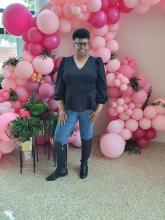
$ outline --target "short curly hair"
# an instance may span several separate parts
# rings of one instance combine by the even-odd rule
[[[77,38],[84,39],[82,38],[90,39],[90,32],[85,28],[81,28],[77,29],[73,32],[72,37],[73,41],[74,40]]]

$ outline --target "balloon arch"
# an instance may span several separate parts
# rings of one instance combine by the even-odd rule
[[[2,74],[4,78],[0,92],[0,122],[1,126],[0,131],[0,154],[9,153],[14,149],[14,144],[6,135],[4,131],[6,125],[9,121],[14,120],[18,113],[21,117],[21,105],[27,101],[32,90],[35,91],[36,98],[41,98],[49,105],[56,114],[58,113],[58,107],[56,102],[53,98],[54,88],[54,83],[61,57],[47,57],[44,51],[54,52],[60,45],[61,36],[67,34],[76,28],[82,26],[88,27],[91,33],[92,43],[90,54],[94,56],[99,56],[103,59],[105,66],[109,98],[108,105],[109,124],[107,126],[106,133],[101,136],[100,141],[100,148],[102,153],[109,158],[117,158],[124,152],[126,144],[130,141],[134,143],[140,148],[145,148],[150,140],[156,137],[157,131],[165,131],[165,101],[159,98],[148,105],[152,90],[151,86],[144,75],[138,73],[134,59],[127,57],[120,61],[116,54],[119,49],[119,43],[115,39],[119,26],[120,15],[130,13],[134,11],[140,14],[148,11],[150,7],[158,3],[161,0],[59,0],[49,0],[49,4],[34,18],[26,7],[20,4],[16,3],[10,5],[5,9],[2,17],[3,25],[10,34],[17,36],[22,36],[25,43],[22,54],[22,60],[10,59],[6,61],[2,70]],[[76,146],[81,146],[78,124],[69,140]],[[9,99],[9,90],[13,89],[19,97],[19,101],[11,102]],[[165,1],[161,1],[162,7],[165,7]]]

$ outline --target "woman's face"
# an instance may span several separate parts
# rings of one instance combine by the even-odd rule
[[[88,54],[89,50],[89,39],[83,38],[85,39],[76,38],[74,41],[74,45],[75,53],[79,56],[86,56]]]

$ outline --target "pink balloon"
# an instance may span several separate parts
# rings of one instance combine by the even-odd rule
[[[35,43],[40,43],[43,39],[43,34],[39,31],[37,27],[33,27],[29,29],[27,33],[28,39],[30,42]]]
[[[111,54],[110,50],[105,47],[101,47],[103,48],[99,48],[96,52],[97,56],[102,58],[102,59],[104,63],[108,63],[110,59],[111,55]]]
[[[149,119],[152,119],[156,117],[157,113],[156,108],[153,106],[147,106],[144,110],[144,116]]]
[[[119,73],[120,72],[121,73],[129,79],[133,78],[133,77],[135,73],[135,71],[130,65],[124,64],[125,65],[121,65]]]
[[[29,40],[27,34],[29,32],[24,32],[22,35],[22,39],[25,41],[23,42],[27,42],[28,44]]]
[[[8,137],[6,133],[7,129],[8,126],[11,121],[15,120],[18,116],[18,114],[11,112],[6,112],[8,113],[4,113],[0,115],[0,126],[1,124],[0,129],[0,134],[1,140],[6,141],[10,141],[10,138]]]
[[[12,152],[16,147],[16,143],[15,142],[11,140],[9,141],[5,141],[1,140],[0,143],[0,152],[4,154],[8,154]]]
[[[37,43],[33,44],[35,43],[30,43],[28,46],[28,52],[30,52],[30,54],[34,55],[32,56],[37,56],[41,54],[43,52],[43,48],[41,44]]]
[[[129,115],[124,112],[123,112],[119,114],[119,118],[124,121],[128,120],[130,117]]]
[[[12,102],[12,108],[14,108],[15,110],[19,110],[17,109],[21,108],[21,104],[20,101],[14,101],[16,102]]]
[[[81,147],[82,146],[81,142],[80,131],[75,131],[75,137],[73,141],[72,142],[73,145],[77,147]]]
[[[105,10],[109,7],[110,3],[110,1],[108,0],[101,0],[102,2],[101,10]]]
[[[39,88],[39,84],[37,82],[29,81],[27,85],[27,88],[31,91],[35,91]]]
[[[146,130],[146,133],[145,138],[149,140],[151,140],[155,138],[157,134],[156,130],[153,128],[149,128],[151,129]]]
[[[125,123],[125,127],[129,130],[133,132],[137,130],[138,126],[138,122],[136,120],[132,119],[128,119]]]
[[[147,95],[146,91],[142,90],[139,91],[133,94],[132,101],[133,99],[134,103],[138,104],[142,104],[146,101],[147,97]]]
[[[99,28],[93,28],[94,35],[95,34],[99,36],[103,36],[107,34],[109,29],[108,27],[109,26],[105,24],[103,27]]]
[[[98,1],[94,0],[88,0],[87,3],[87,7],[89,12],[96,12],[100,10],[102,5],[102,4],[101,0],[96,0]]]
[[[105,37],[97,36],[92,40],[92,46],[95,50],[96,49],[100,48],[105,47],[105,43],[106,43],[104,38]]]
[[[128,13],[132,11],[132,8],[125,7],[127,6],[124,4],[124,0],[120,0],[119,3],[119,10],[124,13]]]
[[[73,13],[72,15],[73,9],[72,11],[73,8],[70,3],[66,3],[63,7],[62,10],[63,14],[66,18],[70,18],[69,19],[73,17]],[[58,16],[59,17],[63,16],[62,15],[62,13],[60,13],[61,7],[60,7],[56,5],[55,5],[53,9],[53,10]]]
[[[60,42],[60,40],[58,36],[54,34],[53,35],[49,35],[45,36],[42,42],[42,44],[46,49],[51,50],[55,49],[59,46]]]
[[[71,23],[68,19],[62,18],[60,20],[59,32],[62,34],[65,34],[70,32],[72,27],[71,24]]]
[[[22,56],[23,60],[25,61],[32,62],[34,58],[27,50],[24,50]]]
[[[39,93],[41,97],[46,98],[50,98],[54,93],[54,88],[52,87],[53,86],[48,83],[42,83],[44,84],[40,85],[39,89]]]
[[[13,3],[6,7],[3,13],[2,17],[2,21],[3,25],[8,32],[13,35],[19,36],[21,35],[29,29],[31,22],[32,17],[31,13],[24,5],[17,3]]]
[[[11,89],[15,90],[17,86],[17,85],[15,81],[15,80],[8,78],[7,78],[3,80],[1,86],[2,84],[2,88],[7,90]]]
[[[137,140],[142,138],[145,137],[146,131],[143,129],[139,127],[138,128],[137,130],[133,132],[133,136],[135,140],[136,139]]]
[[[152,126],[155,130],[160,131],[165,131],[165,116],[163,115],[157,115],[152,121]]]
[[[127,129],[123,129],[120,134],[124,140],[128,140],[132,137],[132,133]]]
[[[0,161],[2,158],[2,152],[0,150]]]
[[[114,86],[108,88],[108,95],[113,98],[118,98],[121,94],[120,89],[116,87],[112,87]]]
[[[142,3],[144,2],[140,2],[135,9],[136,12],[140,14],[146,13],[150,8],[151,7]]]
[[[146,138],[142,138],[142,139],[137,140],[137,142],[136,142],[139,147],[142,148],[146,148],[148,144],[148,140]]]
[[[90,24],[94,27],[97,28],[102,28],[107,22],[107,16],[105,12],[101,10],[95,13],[91,13],[91,15],[89,19]]]
[[[138,82],[138,83],[140,87],[140,88],[144,88],[146,84],[146,80],[144,75],[142,74],[138,74],[137,78],[139,79]]]
[[[118,115],[118,114],[115,108],[110,107],[108,110],[108,113],[110,117],[114,117],[114,116]]]
[[[16,76],[20,78],[26,80],[24,79],[29,79],[32,75],[34,71],[33,67],[31,63],[27,61],[20,61],[16,66],[14,71]]]
[[[116,158],[120,157],[123,153],[125,148],[125,142],[121,136],[120,135],[111,133],[112,134],[107,134],[102,137],[100,144],[100,149],[103,154],[107,157],[112,158]]]
[[[118,5],[119,1],[120,0],[109,0],[109,3],[111,7],[114,7]]]
[[[42,73],[40,74],[46,75],[52,72],[54,67],[54,63],[52,58],[48,57],[45,58],[43,57],[38,56],[37,58],[36,56],[32,63],[35,71],[38,73]]]
[[[112,59],[114,60],[110,60],[107,65],[108,66],[106,66],[108,71],[111,72],[117,72],[115,71],[119,70],[120,66],[120,61],[117,59]]]
[[[20,101],[22,102],[26,102],[27,101],[29,96],[28,92],[25,87],[21,87],[21,86],[17,88],[16,89],[16,93],[18,96]]]
[[[126,7],[130,8],[134,8],[139,4],[139,0],[124,0],[124,3]]]
[[[44,9],[44,10],[40,12],[37,16],[37,26],[41,32],[45,33],[46,34],[53,34],[58,30],[59,26],[59,19],[57,15],[52,11],[48,9]]]
[[[57,71],[59,67],[60,63],[62,59],[62,57],[57,57],[54,61],[54,71]]]
[[[117,7],[110,7],[107,11],[107,20],[108,24],[114,24],[118,22],[120,18],[120,12]]]
[[[118,119],[113,121],[112,121],[108,124],[107,128],[107,132],[112,133],[116,133],[117,134],[121,133],[121,132],[124,127],[124,122],[122,120]]]
[[[106,47],[110,49],[110,51],[116,52],[117,50],[118,52],[119,47],[119,43],[115,40],[111,40],[106,43]]]
[[[130,86],[128,86],[126,91],[122,91],[122,96],[127,97],[131,97],[133,95],[134,91],[132,87]]]
[[[145,130],[149,129],[151,126],[151,120],[146,118],[142,118],[139,122],[139,127],[140,127]]]
[[[141,120],[143,117],[143,110],[139,108],[135,108],[137,109],[134,109],[131,117],[136,120]]]

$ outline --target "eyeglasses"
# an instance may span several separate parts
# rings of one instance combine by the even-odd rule
[[[79,47],[87,47],[89,44],[89,42],[73,42]]]

